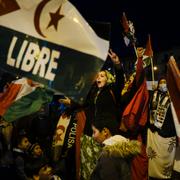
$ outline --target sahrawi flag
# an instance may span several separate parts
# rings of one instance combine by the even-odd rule
[[[89,90],[95,75],[102,67],[107,56],[109,47],[109,42],[97,36],[93,30],[72,4],[66,0],[0,0],[0,52],[1,68],[19,75],[32,79],[45,85],[47,85],[61,93],[77,101],[83,101]]]
[[[21,79],[13,81],[7,88],[5,92],[0,95],[0,116],[2,116],[5,121],[12,122],[18,119],[32,114],[40,110],[42,106],[43,105],[51,101],[53,96],[53,92],[48,90],[44,88],[38,83],[34,82],[31,80],[27,78],[21,78]]]

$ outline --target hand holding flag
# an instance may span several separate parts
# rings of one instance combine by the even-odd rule
[[[153,58],[152,60],[153,56],[153,52],[152,48],[151,43],[150,35],[148,35],[148,39],[146,44],[146,48],[145,49],[141,47],[139,47],[136,49],[137,57],[138,59],[138,57],[142,57],[143,63],[143,68],[145,68],[149,66],[151,63],[152,73],[152,80],[154,83],[154,77],[153,62]],[[136,61],[135,65],[135,67],[137,63]]]

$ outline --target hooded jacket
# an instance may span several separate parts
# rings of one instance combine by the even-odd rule
[[[102,152],[95,168],[91,176],[91,180],[130,180],[131,178],[131,169],[130,165],[132,158],[140,153],[141,145],[138,141],[133,140],[133,141],[127,139],[122,136],[118,135],[116,135],[111,137],[103,142],[104,146]]]

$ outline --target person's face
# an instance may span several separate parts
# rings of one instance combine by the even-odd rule
[[[161,92],[166,92],[167,90],[167,83],[165,79],[161,79],[159,83],[159,90],[163,91]]]
[[[99,89],[100,88],[101,88],[105,86],[107,82],[107,77],[105,71],[100,71],[97,75],[96,79],[96,83]]]
[[[52,175],[52,167],[48,166],[50,165],[46,165],[42,167],[39,172],[39,179],[44,180],[50,180]]]
[[[104,129],[100,132],[96,127],[92,125],[92,128],[93,132],[92,136],[96,142],[101,143],[107,138],[106,134]]]
[[[43,152],[40,146],[41,145],[36,145],[33,150],[33,153],[31,153],[35,156],[41,156]]]
[[[166,80],[165,79],[161,79],[159,83],[159,85],[166,84]]]
[[[25,151],[29,148],[31,144],[28,139],[27,137],[24,137],[21,142],[18,146],[20,149]]]

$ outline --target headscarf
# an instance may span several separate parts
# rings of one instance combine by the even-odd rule
[[[103,71],[106,73],[107,81],[107,85],[112,84],[110,83],[115,83],[115,78],[109,71],[105,70]]]

